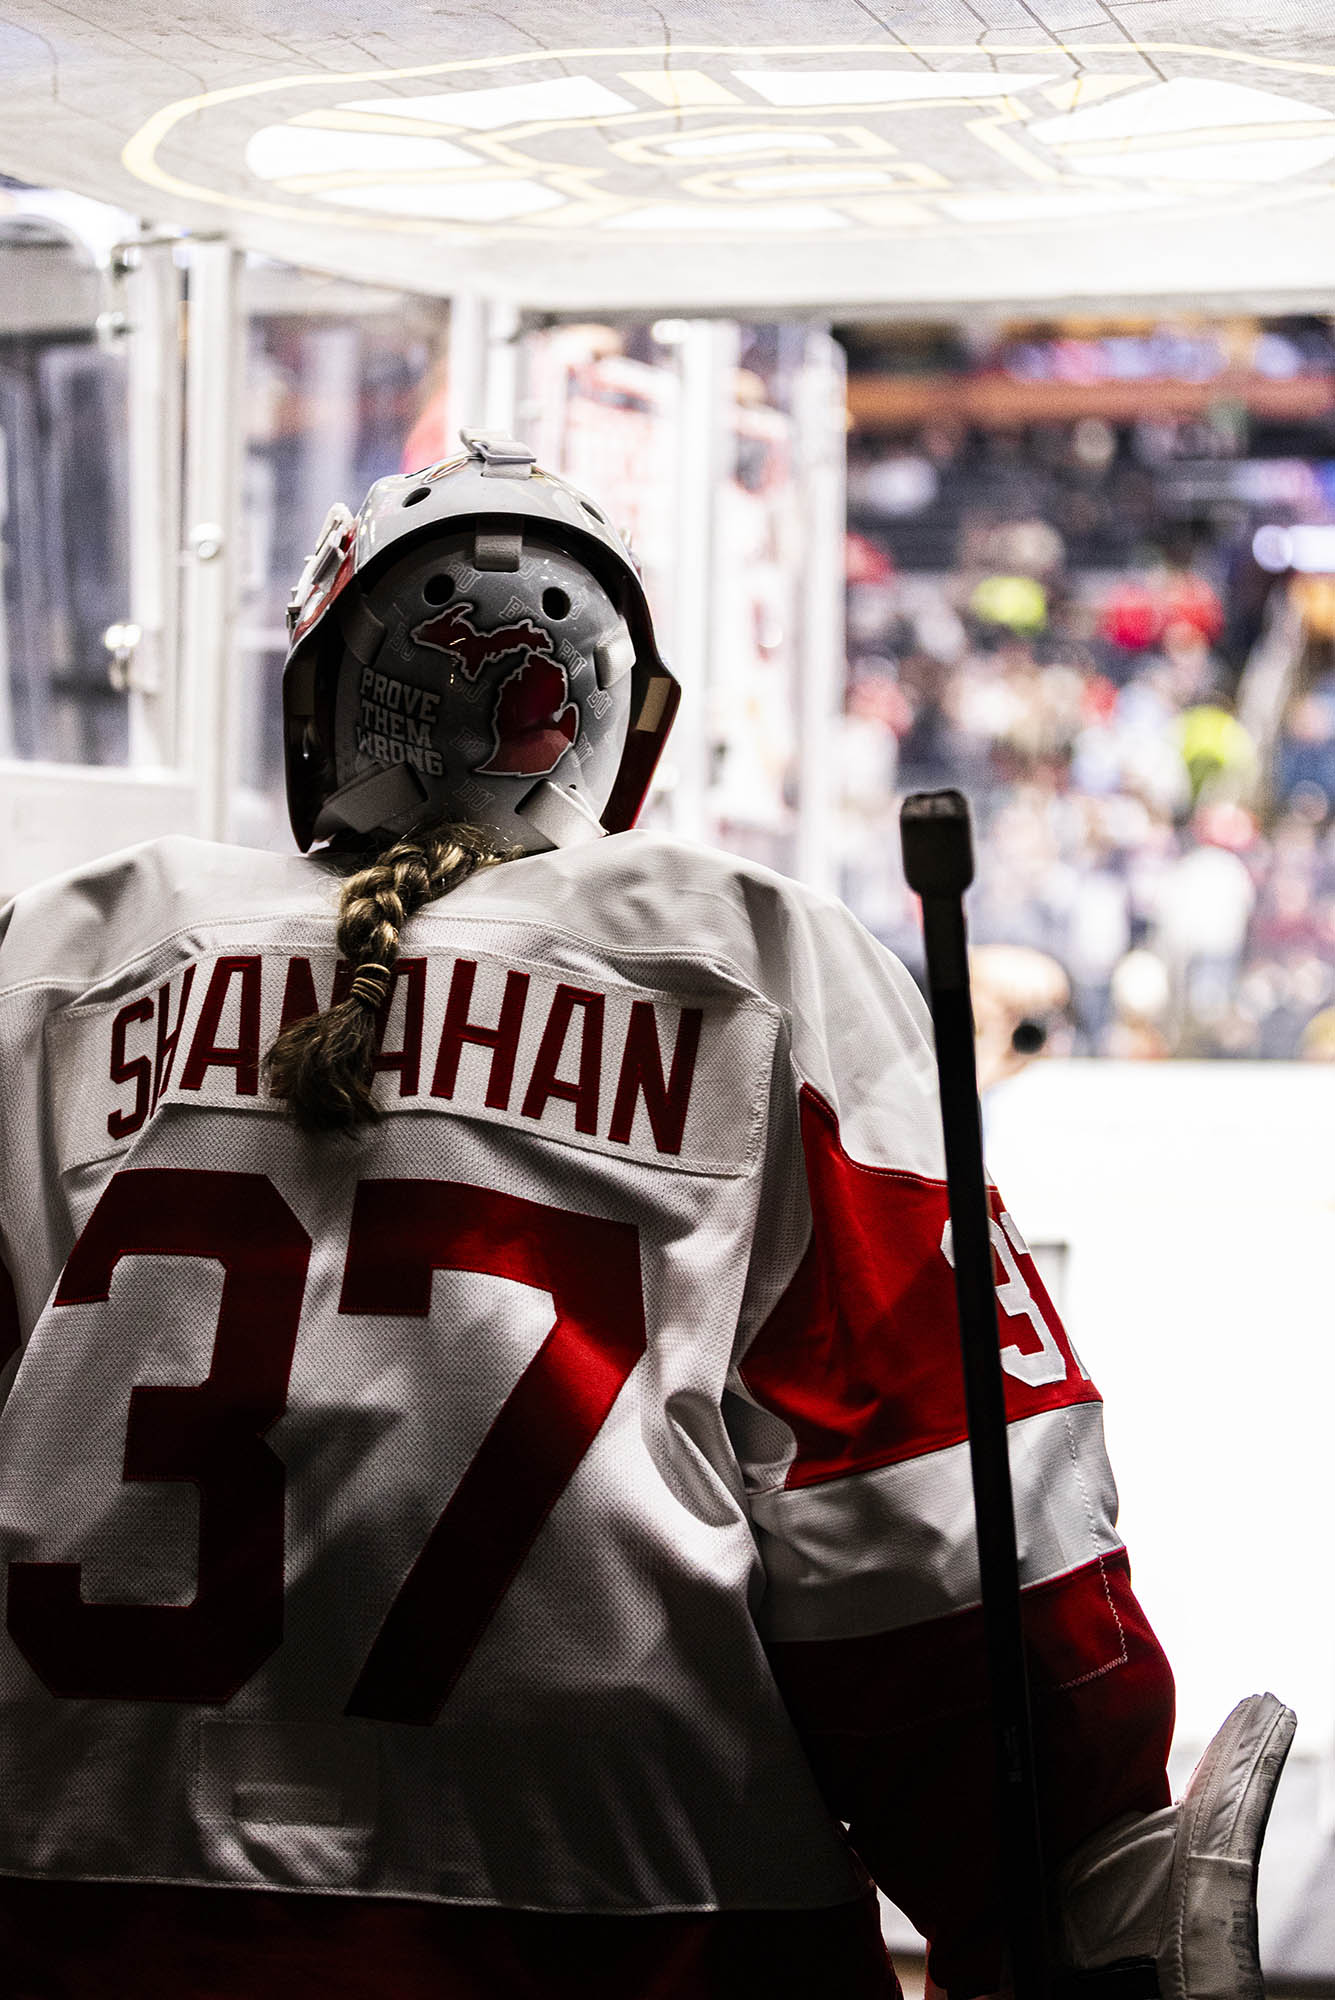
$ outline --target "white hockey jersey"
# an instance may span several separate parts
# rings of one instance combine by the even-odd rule
[[[838,904],[737,859],[638,832],[489,869],[411,919],[381,1020],[377,1126],[357,1138],[303,1138],[266,1091],[261,1058],[282,1025],[345,990],[334,946],[337,864],[165,839],[23,894],[0,920],[0,1261],[0,1565],[8,1582],[0,1665],[0,1878],[304,1892],[591,1917],[863,1907],[867,1865],[940,1946],[946,1975],[991,1933],[985,1887],[945,1915],[986,1829],[990,1773],[977,1664],[977,1578],[934,1074],[924,1007],[909,977]],[[999,1198],[994,1228],[1019,1530],[1052,1814],[1073,1840],[1117,1811],[1161,1804],[1167,1674],[1127,1587],[1096,1397]],[[933,1831],[931,1799],[942,1778],[982,1803]]]

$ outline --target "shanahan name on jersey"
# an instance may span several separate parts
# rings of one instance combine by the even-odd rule
[[[597,986],[554,976],[549,967],[491,957],[473,947],[468,954],[435,950],[399,957],[380,1019],[377,1098],[383,1110],[445,1110],[688,1172],[742,1174],[754,1165],[763,1132],[764,1092],[734,1058],[738,1011],[751,1014],[758,1050],[771,1040],[778,1018],[753,999],[713,992],[693,1004],[604,979]],[[60,1158],[67,1168],[123,1151],[163,1105],[281,1112],[264,1085],[261,1057],[283,1026],[345,996],[352,970],[327,950],[281,953],[232,949],[181,964],[165,978],[149,972],[129,997],[68,1007],[52,1030],[62,1071],[81,1080],[79,1092],[61,1099]],[[101,1075],[101,1096],[88,1086]]]

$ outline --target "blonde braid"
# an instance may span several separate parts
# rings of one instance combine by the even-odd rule
[[[382,1017],[405,924],[422,905],[447,893],[477,869],[505,858],[491,836],[464,826],[445,823],[401,837],[344,882],[335,942],[353,974],[346,997],[319,1014],[288,1024],[264,1058],[271,1093],[286,1100],[296,1124],[306,1132],[349,1131],[381,1116],[373,1100],[374,1063],[383,1030]]]

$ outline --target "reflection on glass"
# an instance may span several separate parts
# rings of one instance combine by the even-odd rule
[[[641,569],[661,651],[679,666],[676,630],[680,383],[677,348],[689,329],[681,320],[633,321],[570,323],[528,334],[523,348],[523,385],[516,429],[533,444],[540,462],[595,497],[629,545]],[[676,769],[670,745],[641,818],[642,826],[671,826]]]
[[[355,509],[373,481],[445,455],[445,367],[448,309],[443,301],[414,297],[250,258],[245,271],[246,353],[243,513],[245,535],[239,628],[239,782],[233,801],[233,835],[244,843],[283,849],[291,845],[283,796],[280,702],[287,597],[333,500],[342,499]]]
[[[801,573],[801,527],[794,462],[793,379],[803,355],[804,328],[778,325],[740,326],[737,367],[732,378],[724,479],[718,498],[714,594],[716,643],[709,707],[712,769],[711,806],[721,844],[780,870],[792,871],[796,855],[798,673],[798,590]]]
[[[94,210],[113,239],[128,220],[99,204],[0,182],[0,565],[0,756],[86,765],[124,764],[128,753],[128,702],[123,676],[113,676],[104,634],[127,619],[129,607],[127,382],[124,346],[100,342],[97,323],[105,302],[101,274],[86,235],[62,215],[84,225]]]
[[[633,551],[642,570],[661,648],[671,656],[679,383],[674,348],[683,322],[663,321],[647,327],[638,323],[565,325],[531,335],[525,345],[525,389],[518,430],[534,444],[540,462],[596,497]]]
[[[676,826],[672,794],[677,768],[671,745],[642,821],[693,832],[773,866],[791,870],[795,859],[800,525],[793,452],[792,387],[806,337],[802,328],[763,325],[729,328],[731,364],[708,451],[718,476],[704,501],[711,465],[681,463],[682,350],[691,336],[690,322],[670,317],[564,324],[527,337],[520,428],[534,440],[541,460],[598,496],[629,541],[643,571],[660,643],[682,672],[688,702],[702,714],[706,744],[699,826]],[[678,612],[683,504],[709,508],[708,613],[702,658],[679,656]]]

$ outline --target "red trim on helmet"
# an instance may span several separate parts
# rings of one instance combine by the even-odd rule
[[[638,818],[681,700],[681,687],[672,674],[663,666],[651,672],[637,713],[641,715],[651,698],[658,697],[662,703],[658,720],[651,729],[637,728],[637,715],[632,715],[618,773],[600,821],[609,834],[630,829]]]
[[[327,593],[312,592],[307,601],[308,606],[294,630],[289,643],[289,651],[308,633],[323,614],[331,607],[353,576],[355,568],[355,532],[350,537]]]

